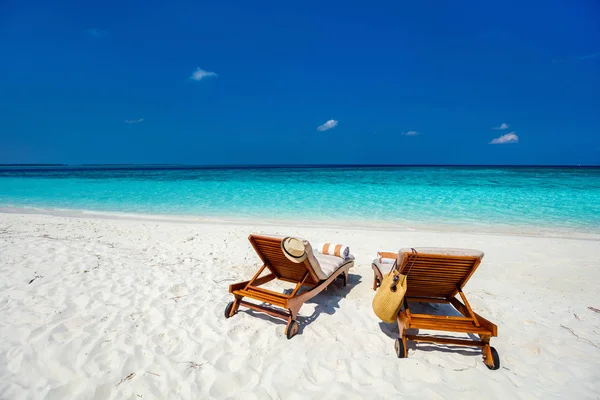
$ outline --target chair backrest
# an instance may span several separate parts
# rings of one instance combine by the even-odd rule
[[[398,257],[398,263],[401,273],[408,274],[406,297],[416,297],[446,299],[451,299],[458,293],[458,289],[462,289],[480,264],[484,255],[481,251],[469,249],[434,248],[415,248],[417,254],[416,259],[409,247],[399,250]]]
[[[305,281],[306,284],[317,284],[320,280],[318,275],[315,271],[308,258],[303,263],[296,263],[285,257],[281,248],[281,243],[284,237],[276,237],[256,235],[250,235],[249,240],[256,252],[267,267],[277,278],[292,282],[301,282],[308,270],[309,274]],[[309,251],[312,253],[312,249]]]

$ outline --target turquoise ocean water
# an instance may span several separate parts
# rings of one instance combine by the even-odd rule
[[[421,226],[454,227],[476,227],[486,230],[506,229],[531,231],[552,230],[600,233],[600,168],[455,167],[265,168],[220,169],[136,167],[127,168],[89,167],[0,167],[0,208],[62,209],[107,212],[153,214],[218,218],[240,218],[352,224],[362,225],[387,224],[417,228]]]

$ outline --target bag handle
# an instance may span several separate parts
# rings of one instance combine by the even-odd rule
[[[413,267],[418,255],[418,252],[413,248],[411,248],[411,252],[412,260],[411,264],[406,274],[404,274],[404,279],[402,283],[403,284],[407,278],[409,273],[412,268]],[[399,278],[399,275],[394,276],[393,282],[390,286],[390,290],[395,293]],[[396,260],[391,270],[390,269],[390,274],[397,266],[397,260]],[[398,270],[399,273],[402,271]]]
[[[388,275],[392,273],[395,268],[396,270],[397,266],[397,259],[396,259],[393,264],[388,274]]]
[[[408,276],[409,273],[412,268],[413,267],[418,255],[418,253],[415,248],[411,248],[411,256],[413,257],[412,260],[411,264],[406,274],[404,275]]]

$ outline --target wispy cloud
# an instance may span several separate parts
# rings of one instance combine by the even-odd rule
[[[497,130],[505,130],[509,128],[509,125],[505,123],[502,123],[501,125],[497,127],[493,127],[492,129]]]
[[[317,128],[318,131],[325,131],[333,128],[338,125],[338,121],[336,120],[330,119],[323,124],[318,127]]]
[[[217,73],[204,70],[198,67],[196,69],[190,77],[190,79],[195,81],[199,81],[205,78],[212,77],[217,77],[218,75]]]
[[[593,59],[597,58],[600,56],[600,52],[594,52],[596,53],[591,53],[586,55],[577,57],[576,59],[577,61],[581,61]]]
[[[132,120],[125,120],[124,122],[128,124],[136,124],[140,123],[144,121],[144,118],[138,118],[140,119]]]
[[[511,132],[506,134],[492,140],[489,144],[503,144],[518,143],[519,139],[515,132]]]
[[[86,33],[95,38],[100,38],[108,36],[108,32],[107,31],[95,28],[90,28],[85,31]]]
[[[407,136],[414,136],[421,135],[421,133],[420,132],[411,130],[412,131],[403,132],[402,135]]]
[[[594,52],[592,53],[580,56],[566,58],[564,59],[559,59],[555,58],[551,61],[556,64],[556,63],[571,62],[578,62],[600,58],[600,52]]]

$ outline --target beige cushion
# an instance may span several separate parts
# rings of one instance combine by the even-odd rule
[[[434,247],[416,247],[415,249],[418,253],[423,254],[438,255],[461,256],[473,257],[482,259],[484,257],[484,253],[481,251],[473,249],[452,248]],[[403,254],[412,254],[411,248],[400,248],[398,255],[400,261],[403,257]]]
[[[315,252],[308,240],[302,239],[305,246],[308,260],[319,280],[323,280],[326,279],[342,265],[355,259],[352,255],[347,259],[334,256],[320,254]],[[260,235],[263,236],[279,239],[284,239],[287,235],[265,234]]]
[[[394,264],[395,260],[385,258],[381,261],[377,258],[372,261],[372,265],[375,265],[383,275],[385,275],[390,272]]]
[[[320,280],[326,279],[330,274],[327,274],[322,268],[318,260],[315,255],[311,245],[307,240],[304,240],[307,256],[307,260],[312,267],[315,273]]]
[[[311,261],[311,264],[316,273],[320,280],[325,279],[332,275],[335,271],[343,265],[354,261],[354,258],[351,254],[348,259],[344,259],[336,256],[327,255],[318,253],[314,253],[313,256],[317,261],[319,266],[319,270],[323,275],[319,277],[319,273]]]

